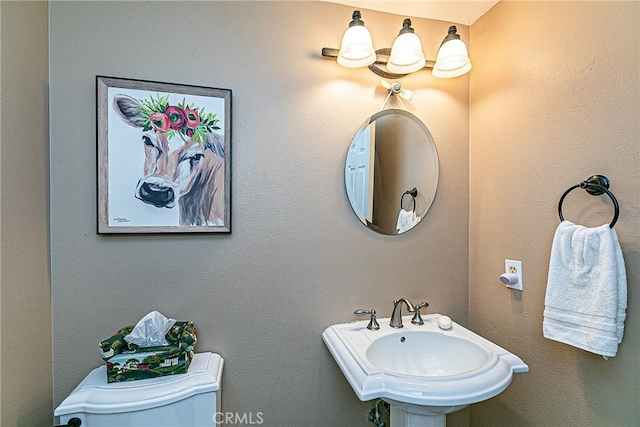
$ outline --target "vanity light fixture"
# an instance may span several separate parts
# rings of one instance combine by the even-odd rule
[[[322,57],[336,58],[339,65],[349,68],[362,68],[367,67],[379,76],[392,79],[403,77],[424,68],[431,69],[434,77],[443,78],[451,78],[463,75],[471,70],[471,63],[466,45],[457,33],[457,26],[451,26],[438,51],[436,61],[426,59],[422,50],[422,43],[412,27],[410,19],[405,19],[401,29],[391,48],[374,49],[371,35],[361,19],[361,11],[355,10],[352,16],[352,20],[343,36],[340,49],[330,48],[322,48]],[[386,65],[384,70],[379,65]]]
[[[455,26],[450,26],[447,36],[444,39],[437,54],[436,62],[433,68],[432,73],[434,77],[445,78],[457,77],[465,74],[470,71],[472,67],[466,44],[460,39]]]
[[[410,18],[403,21],[403,27],[400,31],[399,34],[393,43],[388,61],[385,68],[390,72],[398,74],[408,74],[424,68],[426,61],[422,48],[421,40],[415,33],[412,27]]]
[[[359,68],[368,66],[372,64],[376,61],[376,53],[374,49],[371,34],[362,21],[360,12],[357,10],[353,12],[352,19],[347,29],[343,35],[341,46],[337,56],[337,61],[339,65],[349,68]]]

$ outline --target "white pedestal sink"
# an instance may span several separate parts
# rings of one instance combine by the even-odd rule
[[[381,398],[391,404],[391,427],[443,427],[446,423],[446,414],[459,410],[470,404],[491,398],[503,391],[511,382],[513,373],[528,372],[528,367],[520,358],[454,322],[450,329],[444,330],[438,327],[439,314],[431,314],[424,317],[425,325],[414,325],[410,323],[411,315],[403,318],[404,327],[400,329],[390,328],[388,319],[379,319],[380,329],[375,331],[367,329],[367,320],[330,326],[323,333],[323,339],[340,368],[360,400],[364,401]]]
[[[446,427],[446,414],[454,412],[464,408],[469,405],[445,406],[427,406],[407,404],[402,402],[395,401],[391,399],[383,399],[390,404],[391,408],[390,416],[391,423],[391,427]]]

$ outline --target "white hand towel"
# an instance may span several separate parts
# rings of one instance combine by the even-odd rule
[[[420,220],[420,216],[416,215],[415,211],[408,211],[401,209],[398,216],[397,225],[398,234],[403,233],[414,227]]]
[[[552,246],[546,293],[543,326],[544,337],[558,341],[607,357],[615,356],[623,335],[627,298],[627,285],[624,261],[616,232],[607,224],[593,228],[589,228],[563,220],[556,230]]]

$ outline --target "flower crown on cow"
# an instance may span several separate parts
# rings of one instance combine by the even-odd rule
[[[144,124],[143,131],[155,130],[157,132],[166,132],[169,139],[179,135],[182,139],[189,138],[200,143],[207,143],[206,135],[220,129],[217,125],[219,121],[214,113],[205,113],[204,108],[195,108],[195,104],[186,104],[186,100],[176,106],[169,105],[169,93],[162,97],[158,93],[155,98],[153,95],[148,99],[140,100],[141,104],[138,108],[143,117]]]

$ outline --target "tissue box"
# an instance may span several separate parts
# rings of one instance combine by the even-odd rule
[[[177,321],[168,332],[165,337],[169,345],[156,347],[140,347],[126,342],[123,338],[133,330],[133,325],[122,328],[116,334],[100,343],[101,356],[107,363],[107,379],[108,383],[154,378],[169,375],[186,373],[194,354],[193,350],[197,341],[197,330],[191,321],[181,322]]]

